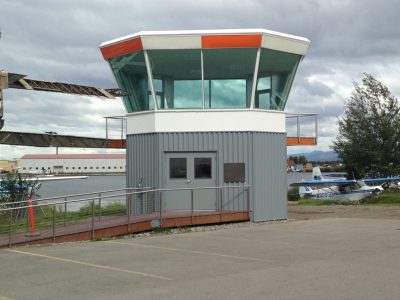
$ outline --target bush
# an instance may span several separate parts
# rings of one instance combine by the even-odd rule
[[[299,191],[299,187],[291,187],[288,189],[287,196],[288,201],[298,201],[300,198]]]

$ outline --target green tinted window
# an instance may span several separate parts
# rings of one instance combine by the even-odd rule
[[[255,97],[255,108],[278,110],[284,110],[289,92],[291,87],[296,70],[300,60],[300,55],[288,53],[267,49],[261,49],[260,62],[259,61],[258,76]]]
[[[145,61],[143,52],[137,52],[135,53],[111,59],[109,62],[118,84],[121,89],[130,94],[123,97],[124,104],[127,112],[132,112],[153,109],[152,99],[149,95],[149,87]]]
[[[250,106],[253,76],[255,65],[257,49],[209,49],[203,50],[204,68],[205,92],[205,108],[245,108]]]
[[[202,95],[201,72],[201,51],[199,50],[151,50],[147,51],[151,68],[156,96],[157,96],[158,109],[196,108],[202,108]]]

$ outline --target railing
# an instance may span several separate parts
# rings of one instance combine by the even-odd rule
[[[130,233],[132,224],[151,220],[152,228],[165,227],[172,227],[163,221],[178,218],[186,218],[192,220],[187,225],[194,225],[197,217],[206,216],[214,216],[213,223],[223,222],[227,214],[250,211],[250,186],[229,186],[173,189],[131,188],[40,199],[34,200],[33,203],[27,200],[9,203],[4,203],[0,211],[0,246],[19,244],[28,241],[44,239],[51,239],[55,242],[57,236],[90,231],[92,240],[96,238],[96,230],[119,225],[127,225],[127,233]]]
[[[286,119],[287,141],[287,146],[308,145],[317,145],[318,131],[318,114],[292,113],[286,113]]]

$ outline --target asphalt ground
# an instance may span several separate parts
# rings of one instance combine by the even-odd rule
[[[0,300],[11,299],[302,299],[400,299],[400,220],[344,218],[325,218],[321,219],[257,224],[248,223],[211,231],[161,235],[146,237],[134,237],[92,242],[83,242],[43,246],[20,247],[0,250]]]

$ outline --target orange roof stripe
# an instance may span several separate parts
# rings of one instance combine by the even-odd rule
[[[261,47],[262,34],[253,35],[247,34],[240,35],[202,35],[202,48],[256,48]]]
[[[118,43],[107,46],[104,47],[100,49],[105,60],[106,60],[131,53],[137,52],[143,50],[142,42],[140,37],[128,40]]]

